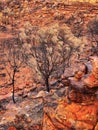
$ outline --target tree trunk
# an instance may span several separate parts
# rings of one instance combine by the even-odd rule
[[[14,90],[15,84],[15,80],[16,68],[14,68],[12,81],[12,97],[13,103],[17,103],[15,101],[15,99],[14,92],[15,94]]]
[[[46,78],[45,81],[47,93],[48,92],[50,91],[49,84],[49,78]]]
[[[15,101],[14,90],[14,81],[13,79],[12,90],[12,97],[13,103],[17,103]]]

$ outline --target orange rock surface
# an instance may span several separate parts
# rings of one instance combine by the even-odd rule
[[[18,130],[16,128],[12,126],[13,127],[9,127],[8,130]]]
[[[98,78],[97,80],[93,74],[91,74],[88,78],[84,80],[85,83],[89,88],[98,87]]]
[[[98,57],[97,56],[93,56],[92,58],[91,56],[92,68],[92,72],[84,81],[85,85],[86,85],[90,88],[98,87]]]
[[[98,120],[98,114],[97,116],[98,111],[97,106],[98,108],[98,101],[95,101],[95,102],[89,105],[78,104],[76,103],[67,104],[66,102],[64,103],[59,103],[59,104],[55,111],[50,108],[47,108],[44,110],[46,114],[44,116],[43,126],[44,126],[43,130],[58,130],[60,128],[65,130],[69,129],[67,130],[73,129],[73,128],[77,130],[84,130],[82,129],[91,130],[94,128],[96,129],[94,130],[97,130],[98,126],[98,123],[96,126],[96,124]]]

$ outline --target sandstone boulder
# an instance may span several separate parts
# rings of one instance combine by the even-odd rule
[[[85,85],[89,88],[93,88],[98,87],[98,57],[97,56],[93,56],[92,58],[91,56],[92,70],[92,71],[90,75],[87,75],[89,76],[85,79],[84,80]]]

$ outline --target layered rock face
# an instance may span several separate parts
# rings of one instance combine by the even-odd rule
[[[44,120],[43,130],[59,130],[57,129],[68,130],[72,129],[79,130],[85,130],[83,129],[89,130],[93,130],[91,129],[97,130],[97,124],[96,126],[98,119],[98,115],[97,117],[98,108],[97,110],[98,104],[98,102],[93,102],[95,103],[88,105],[90,106],[86,105],[83,105],[75,103],[67,104],[66,103],[66,102],[61,103],[60,101],[60,103],[55,111],[48,108],[48,109],[49,110],[45,109]]]
[[[71,101],[69,105],[67,102],[68,99],[65,99],[65,98],[59,101],[57,108],[54,110],[50,108],[45,108],[44,111],[43,130],[56,130],[60,129],[65,130],[69,130],[73,129],[78,130],[97,130],[98,128],[98,100],[96,94],[97,96],[98,86],[98,57],[94,56],[95,57],[91,57],[92,69],[91,73],[83,76],[82,71],[80,74],[80,69],[78,74],[77,72],[73,78],[70,78],[71,84],[69,84],[73,87],[71,87],[71,91],[69,93],[69,97]],[[86,89],[83,91],[84,90],[84,86],[88,88]],[[80,89],[81,86],[81,91],[79,91]],[[87,91],[89,92],[84,92]],[[93,76],[93,80],[92,78]]]
[[[83,102],[81,101],[85,102],[87,101],[88,103],[88,100],[92,100],[91,101],[95,100],[95,99],[97,95],[96,95],[98,92],[97,93],[98,89],[98,57],[96,56],[92,56],[94,57],[90,57],[91,66],[92,70],[86,72],[86,70],[89,70],[89,68],[87,68],[88,66],[85,67],[85,64],[80,66],[78,70],[79,71],[76,71],[73,77],[69,77],[70,84],[69,88],[70,86],[71,91],[69,93],[69,99],[76,102]]]
[[[85,84],[90,88],[98,87],[98,57],[97,56],[95,57],[91,57],[92,66],[93,70],[92,68],[92,73],[84,80]]]

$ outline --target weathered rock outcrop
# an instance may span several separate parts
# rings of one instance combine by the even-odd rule
[[[68,104],[65,102],[60,102],[56,110],[54,112],[54,110],[50,108],[47,108],[43,111],[45,111],[44,114],[43,126],[43,130],[56,130],[60,129],[67,130],[74,129],[79,130],[77,129],[81,130],[85,129],[88,130],[92,130],[92,129],[96,130],[98,126],[96,125],[98,121],[98,114],[97,116],[98,110],[98,101],[93,102],[92,104],[88,105],[84,104],[86,105],[74,103]]]
[[[84,78],[84,82],[89,88],[93,88],[97,87],[98,89],[98,58],[96,55],[95,57],[91,57],[92,66],[93,70],[92,68],[92,72],[85,80]]]
[[[95,57],[91,57],[92,62],[92,71],[85,76],[85,73],[82,71],[86,68],[80,67],[81,69],[76,72],[74,77],[71,77],[70,80],[71,89],[69,93],[69,97],[62,99],[58,104],[58,107],[54,110],[51,108],[45,108],[44,111],[43,126],[43,130],[56,130],[60,129],[65,130],[69,130],[73,129],[78,130],[85,130],[83,129],[89,130],[93,130],[91,129],[97,130],[98,128],[98,101],[97,97],[95,93],[96,92],[98,91],[98,57],[94,56]],[[68,98],[71,100],[70,104],[66,103],[68,102]],[[91,77],[92,75],[94,80],[91,79]]]

